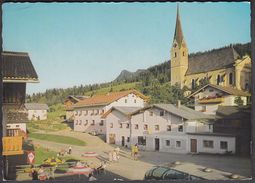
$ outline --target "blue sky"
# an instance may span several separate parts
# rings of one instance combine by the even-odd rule
[[[65,88],[82,84],[90,84],[110,81],[116,78],[123,68],[133,72],[139,69],[143,69],[170,59],[170,51],[175,27],[176,13],[176,3],[48,3],[6,3],[3,7],[3,49],[9,51],[19,51],[28,52],[35,68],[39,76],[40,84],[28,84],[27,89],[27,93],[42,92],[50,88]],[[250,41],[250,10],[249,3],[179,3],[182,26],[184,34],[190,53],[217,48],[234,43],[245,43]]]

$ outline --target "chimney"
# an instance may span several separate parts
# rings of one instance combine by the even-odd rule
[[[179,100],[177,100],[177,108],[180,108],[181,106],[181,101]]]

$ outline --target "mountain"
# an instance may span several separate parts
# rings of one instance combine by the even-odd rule
[[[136,70],[138,71],[132,72],[131,72],[127,70],[122,70],[120,74],[118,76],[113,82],[127,81],[131,81],[132,80],[141,74],[146,72],[148,71],[141,69]]]

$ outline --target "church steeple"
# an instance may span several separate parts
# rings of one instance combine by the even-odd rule
[[[182,43],[183,41],[185,45],[185,43],[183,34],[182,29],[180,18],[179,11],[179,5],[177,5],[177,11],[176,22],[175,31],[174,38],[174,42],[175,40],[180,48]]]
[[[182,30],[179,12],[179,6],[177,6],[177,10],[176,23],[175,32],[172,46],[171,51],[171,62],[170,66],[171,72],[171,85],[179,84],[181,88],[185,85],[185,75],[188,68],[188,49],[186,44],[184,38]]]

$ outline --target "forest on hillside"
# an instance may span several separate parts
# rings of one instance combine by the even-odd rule
[[[52,105],[60,103],[63,103],[66,98],[70,95],[87,95],[91,96],[95,94],[101,94],[97,91],[104,89],[104,92],[108,92],[125,90],[130,89],[136,89],[146,95],[150,96],[151,103],[162,103],[160,102],[169,103],[176,103],[177,100],[181,100],[185,104],[189,105],[189,100],[183,95],[186,90],[185,88],[181,90],[178,86],[170,86],[170,61],[166,61],[162,63],[148,68],[137,74],[133,77],[130,77],[127,79],[116,80],[109,82],[97,84],[82,85],[70,87],[65,89],[59,88],[47,89],[45,92],[35,93],[31,95],[27,95],[26,102],[31,102],[46,103],[51,106]],[[250,42],[245,44],[238,44],[232,45],[241,57],[247,54],[250,55],[250,51],[251,47]],[[198,88],[208,83],[205,81],[199,84],[196,88]],[[197,54],[201,54],[199,51],[198,53],[190,54],[190,56]],[[208,50],[208,52],[212,50]]]

